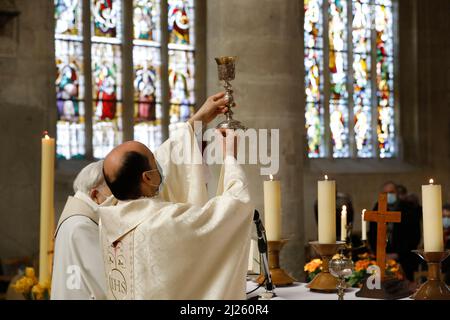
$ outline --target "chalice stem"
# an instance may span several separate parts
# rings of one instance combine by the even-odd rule
[[[338,293],[338,300],[344,300],[345,288],[346,287],[345,282],[345,280],[342,276],[339,280]]]

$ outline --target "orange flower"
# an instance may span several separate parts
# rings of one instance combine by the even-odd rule
[[[355,271],[360,272],[358,271],[366,270],[368,268],[370,261],[366,260],[358,260],[355,265]]]
[[[387,260],[387,263],[386,263],[388,267],[393,267],[397,265],[397,262],[395,260],[391,259]]]
[[[316,268],[321,268],[322,264],[322,260],[320,259],[314,259],[312,260],[304,266],[304,271],[306,271],[310,273],[314,272],[318,269]]]

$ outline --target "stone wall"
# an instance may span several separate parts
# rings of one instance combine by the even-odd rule
[[[282,200],[282,236],[290,240],[282,252],[281,264],[296,277],[300,275],[299,268],[303,263],[303,244],[304,240],[302,206],[302,180],[303,144],[302,140],[303,128],[302,102],[303,98],[302,82],[302,47],[301,36],[302,24],[299,18],[302,8],[300,1],[241,0],[208,0],[207,5],[207,88],[208,96],[222,89],[217,78],[217,69],[214,57],[230,55],[239,56],[236,68],[236,79],[232,83],[235,93],[235,99],[238,106],[235,111],[235,117],[244,123],[248,128],[280,128],[280,170],[277,178],[281,180]],[[252,198],[257,209],[263,212],[263,181],[269,178],[260,174],[258,165],[249,165],[247,171]]]
[[[48,130],[53,136],[55,132],[54,124],[56,115],[53,84],[55,71],[54,62],[54,47],[52,39],[53,29],[53,17],[52,2],[45,0],[19,0],[14,2],[21,13],[14,23],[15,33],[11,38],[9,32],[0,33],[0,42],[7,45],[10,50],[8,54],[0,48],[0,126],[1,130],[0,141],[1,151],[0,156],[0,258],[36,255],[38,251],[40,168],[40,138],[43,131]]]

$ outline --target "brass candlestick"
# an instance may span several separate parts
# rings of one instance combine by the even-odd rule
[[[413,252],[420,256],[424,260],[428,263],[428,280],[410,297],[416,300],[450,300],[450,290],[448,286],[441,279],[441,264],[450,254],[450,250],[446,250],[442,252],[426,252],[423,250],[413,250]]]
[[[286,286],[290,285],[297,280],[290,276],[280,267],[279,258],[279,254],[283,246],[289,241],[285,239],[278,241],[268,241],[268,252],[269,268],[273,284],[276,286]],[[257,284],[261,284],[264,282],[265,278],[263,274],[259,274],[261,275],[256,279]]]
[[[236,105],[234,101],[232,87],[230,81],[235,79],[235,66],[237,57],[233,56],[227,56],[215,58],[218,68],[218,74],[219,80],[224,82],[224,87],[226,92],[225,96],[228,97],[227,110],[225,114],[226,118],[223,122],[219,123],[216,128],[219,129],[227,129],[238,130],[236,129],[246,130],[246,127],[239,121],[232,118],[233,113],[232,108]]]
[[[322,258],[322,271],[315,276],[311,282],[306,285],[312,291],[326,293],[333,293],[337,292],[338,279],[331,275],[329,268],[329,263],[332,258],[339,250],[345,246],[345,242],[339,241],[335,243],[327,244],[319,243],[318,241],[314,241],[309,243],[314,249]]]

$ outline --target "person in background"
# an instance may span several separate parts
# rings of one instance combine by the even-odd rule
[[[420,262],[420,258],[410,251],[416,250],[421,238],[421,220],[420,207],[415,206],[412,202],[406,201],[407,191],[405,187],[400,186],[400,195],[398,185],[392,181],[387,181],[382,188],[382,192],[387,193],[388,211],[401,211],[401,223],[387,223],[387,248],[386,246],[387,259],[393,259],[398,261],[402,267],[406,277],[410,281],[414,281],[414,273],[417,269]],[[372,250],[376,251],[377,224],[374,222],[369,222],[368,240]],[[373,210],[378,210],[378,203],[376,203]]]
[[[444,241],[445,249],[450,249],[450,203],[446,203],[443,207],[443,219],[444,237]],[[450,258],[447,258],[442,264],[442,271],[445,276],[445,282],[450,285]]]
[[[103,160],[88,165],[80,171],[75,180],[73,186],[75,194],[69,197],[58,223],[55,234],[55,252],[53,268],[51,295],[51,300],[69,300],[106,299],[106,284],[102,254],[99,241],[99,216],[97,212],[99,205],[114,204],[115,200],[105,182],[102,170]]]

